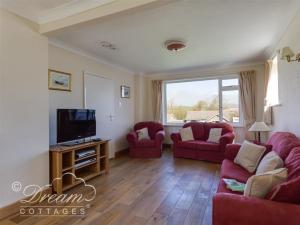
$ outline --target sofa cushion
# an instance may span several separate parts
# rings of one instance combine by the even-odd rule
[[[204,137],[204,123],[194,122],[190,122],[185,124],[184,124],[183,128],[191,127],[193,132],[194,139],[199,140],[205,140]]]
[[[209,136],[207,140],[207,142],[217,143],[221,142],[220,141],[222,130],[222,128],[212,128],[211,130],[210,128]]]
[[[182,142],[183,141],[189,141],[194,140],[193,132],[191,127],[188,127],[180,129],[180,134]]]
[[[202,140],[207,140],[209,136],[210,130],[213,128],[222,128],[222,132],[221,135],[223,135],[227,133],[233,133],[233,128],[230,124],[222,122],[211,123],[211,122],[209,123],[204,123],[204,139]]]
[[[270,200],[276,201],[289,203],[300,204],[300,177],[296,177],[298,178],[295,178],[286,182],[280,184],[274,187],[271,192],[267,195],[267,199]]]
[[[281,168],[279,169],[267,172],[263,174],[255,175],[252,176],[247,180],[244,192],[244,196],[261,198],[265,198],[268,193],[272,190],[272,188],[279,184],[284,182],[287,178],[287,169],[285,168]]]
[[[204,141],[196,140],[194,141],[189,141],[179,142],[177,146],[177,147],[182,148],[197,150],[204,151],[220,151],[220,145],[215,143],[209,143]]]
[[[297,147],[292,150],[289,155],[286,159],[285,162],[285,166],[288,170],[288,180],[295,178],[300,177],[300,147]]]
[[[249,177],[250,177],[254,174],[249,172],[240,166],[236,164],[232,161],[227,159],[224,159],[222,163],[221,170],[221,178],[228,178],[235,179],[240,182],[246,183]]]
[[[283,167],[283,160],[278,156],[276,152],[272,151],[271,151],[263,157],[263,158],[259,164],[257,169],[256,172],[257,175],[260,174],[277,169]]]
[[[286,159],[292,149],[296,147],[300,146],[300,142],[294,134],[287,132],[275,132],[270,138],[267,143],[273,146],[272,150],[274,151],[284,160]]]
[[[155,147],[156,145],[156,144],[155,140],[146,139],[142,139],[144,140],[141,140],[136,143],[136,147],[143,147],[147,148],[148,146],[148,148]]]
[[[244,141],[237,155],[234,160],[234,163],[238,164],[250,172],[253,173],[256,169],[259,163],[259,162],[263,155],[266,150],[266,147],[258,145],[255,144],[248,141]]]
[[[147,139],[149,140],[150,138],[148,131],[148,128],[147,127],[137,130],[136,131],[138,138],[139,141]]]

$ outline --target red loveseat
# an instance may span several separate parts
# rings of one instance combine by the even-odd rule
[[[172,145],[174,157],[178,157],[194,159],[220,163],[224,158],[225,145],[233,143],[234,138],[233,129],[231,125],[224,123],[219,122],[215,123],[190,122],[185,124],[184,124],[183,128],[190,127],[192,128],[193,134],[195,141],[182,141],[181,138],[180,133],[172,133],[171,138],[173,142],[173,147]],[[211,128],[222,128],[222,135],[220,139],[220,143],[211,143],[207,142],[208,136],[209,138],[209,133]]]
[[[134,131],[129,133],[127,136],[127,138],[129,145],[129,153],[131,157],[138,158],[157,158],[161,157],[162,153],[162,145],[165,135],[164,129],[162,125],[162,124],[155,122],[139,122],[141,123],[137,123],[134,127]],[[148,128],[148,132],[151,139],[149,140],[142,140],[138,141],[138,139],[136,131],[141,129],[146,127]]]
[[[213,225],[280,225],[284,224],[289,225],[300,225],[300,193],[298,194],[298,198],[292,201],[298,201],[298,204],[293,204],[286,202],[285,197],[280,202],[268,200],[272,194],[267,195],[267,199],[262,199],[251,197],[246,197],[239,193],[228,190],[223,180],[221,180],[216,194],[213,199]],[[272,135],[268,142],[266,153],[272,150],[274,151],[284,160],[285,166],[288,170],[288,182],[294,182],[295,177],[300,191],[300,143],[294,134],[283,132],[277,132]],[[225,153],[225,158],[221,167],[221,178],[232,178],[245,183],[249,177],[253,175],[238,165],[236,165],[233,161],[241,146],[233,143],[232,145],[227,145]],[[292,190],[285,190],[284,196],[289,196]]]

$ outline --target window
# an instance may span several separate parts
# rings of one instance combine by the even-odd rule
[[[225,78],[208,79],[198,80],[172,81],[168,81],[164,83],[164,97],[163,108],[164,113],[163,118],[165,124],[174,124],[183,123],[189,121],[225,121],[234,124],[240,124],[240,107],[239,86],[238,75]]]
[[[272,60],[272,63],[270,69],[270,73],[267,87],[266,102],[266,106],[274,106],[279,104],[279,100],[278,85],[278,60],[276,55]]]

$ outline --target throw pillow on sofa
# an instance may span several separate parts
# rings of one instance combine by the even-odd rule
[[[255,175],[252,176],[247,180],[244,192],[244,196],[261,198],[265,198],[268,193],[272,190],[272,188],[279,184],[284,182],[287,178],[287,169],[285,168],[281,168],[279,169],[267,172],[263,174]]]
[[[248,141],[244,141],[237,155],[234,160],[234,164],[235,163],[241,166],[247,170],[248,172],[253,173],[256,169],[258,165],[260,160],[264,153],[267,147],[254,144]]]
[[[188,127],[180,129],[180,133],[182,141],[189,141],[194,140],[193,131],[192,133],[192,129],[191,127]]]
[[[258,167],[256,171],[256,175],[261,174],[277,169],[282,168],[284,163],[283,164],[283,160],[279,157],[277,153],[273,151],[270,152],[264,156],[260,163],[259,163]]]
[[[211,128],[209,134],[209,136],[207,142],[219,143],[221,136],[222,132],[222,128]]]
[[[144,127],[146,128],[143,128],[139,130],[136,131],[137,135],[138,135],[138,139],[139,141],[141,140],[150,139],[148,131],[148,128]]]

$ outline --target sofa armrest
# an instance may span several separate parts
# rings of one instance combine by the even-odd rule
[[[283,203],[276,202],[263,199],[255,198],[232,194],[219,193],[214,196],[213,201],[213,225],[236,225],[234,224],[243,225],[264,225],[268,224],[277,225],[287,224],[292,225],[299,225],[300,205]]]
[[[180,133],[172,133],[171,136],[171,138],[174,144],[176,144],[180,141],[182,141]]]
[[[162,129],[161,131],[159,131],[155,134],[155,138],[154,138],[156,143],[160,145],[164,139],[165,135],[165,133]]]
[[[225,153],[225,158],[232,161],[234,160],[240,149],[241,145],[239,144],[228,144],[227,146],[226,144]]]
[[[133,132],[128,133],[127,135],[127,139],[130,144],[135,144],[138,140],[137,133],[133,131]]]
[[[232,144],[233,141],[235,137],[236,136],[232,133],[227,133],[223,135],[222,135],[220,139],[220,145],[221,145],[223,150],[225,150],[226,145],[228,144]]]

